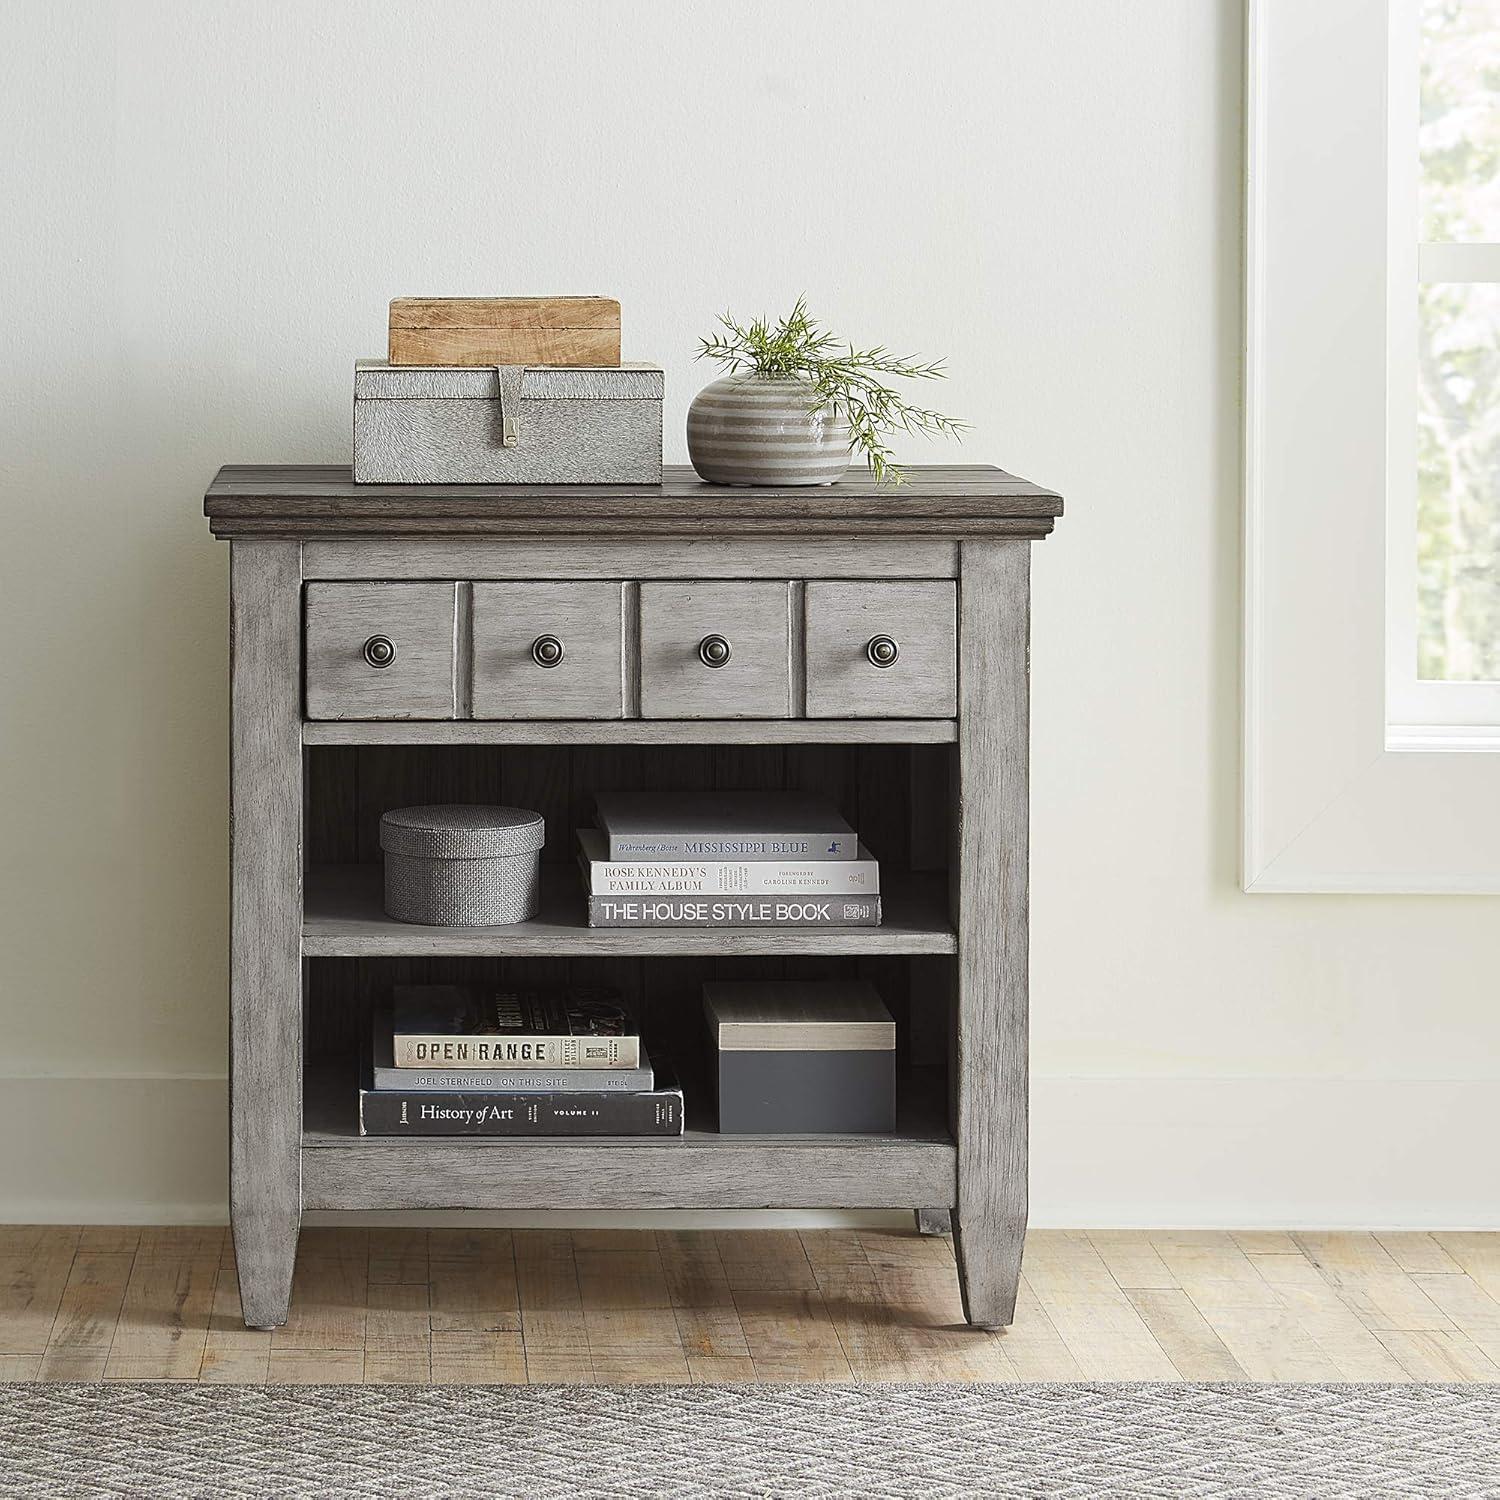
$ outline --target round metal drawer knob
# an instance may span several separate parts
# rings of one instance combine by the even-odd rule
[[[899,645],[893,637],[883,634],[872,637],[865,646],[866,655],[871,664],[879,668],[887,668],[895,664],[899,657]]]
[[[560,639],[552,635],[548,634],[537,637],[533,642],[530,649],[532,658],[539,667],[548,668],[556,667],[564,658],[565,648]]]
[[[376,634],[367,639],[362,648],[363,657],[370,666],[376,668],[385,668],[391,665],[396,655],[396,647],[389,637]]]
[[[720,634],[710,634],[699,641],[698,654],[705,667],[720,668],[729,662],[732,652],[731,643]]]

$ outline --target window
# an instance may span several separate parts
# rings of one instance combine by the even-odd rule
[[[1392,0],[1391,17],[1389,408],[1388,744],[1393,748],[1500,749],[1500,0]]]
[[[1255,892],[1500,892],[1500,265],[1500,0],[1249,0],[1246,246],[1243,888]]]

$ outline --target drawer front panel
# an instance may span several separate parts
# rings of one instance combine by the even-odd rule
[[[477,719],[610,719],[624,716],[622,582],[569,581],[481,583],[473,584],[473,717]]]
[[[713,718],[787,718],[791,713],[789,602],[790,586],[787,582],[699,582],[642,582],[640,590],[641,712],[643,718],[680,719]]]
[[[806,587],[806,710],[808,718],[943,718],[956,716],[956,589],[952,581],[809,582]]]
[[[456,588],[455,583],[336,583],[309,583],[305,601],[306,706],[309,719],[453,719],[456,711],[454,687]]]

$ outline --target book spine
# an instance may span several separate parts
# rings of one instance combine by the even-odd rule
[[[722,861],[659,863],[580,860],[592,894],[671,894],[692,895],[785,893],[871,896],[879,893],[878,861],[866,859],[848,860],[734,862]]]
[[[651,861],[681,862],[708,859],[754,862],[782,862],[790,860],[852,861],[857,858],[857,840],[846,829],[808,835],[684,835],[662,834],[636,835],[606,832],[610,862]]]
[[[759,898],[591,895],[587,900],[590,927],[743,927],[878,926],[880,922],[880,898],[876,896],[855,899],[818,895]]]
[[[373,1087],[378,1090],[404,1090],[409,1092],[558,1093],[651,1091],[655,1086],[654,1071],[650,1066],[633,1068],[581,1068],[570,1070],[528,1069],[474,1069],[462,1071],[438,1068],[398,1067],[373,1067]]]
[[[562,1068],[570,1069],[637,1068],[641,1065],[639,1037],[545,1036],[457,1036],[437,1034],[397,1033],[393,1035],[393,1063],[398,1067],[443,1068],[453,1070],[473,1069]]]
[[[460,1092],[373,1091],[359,1090],[359,1126],[361,1135],[479,1135],[494,1136],[681,1135],[683,1127],[683,1102],[680,1088],[643,1093],[596,1093],[520,1095],[500,1101],[491,1095]]]

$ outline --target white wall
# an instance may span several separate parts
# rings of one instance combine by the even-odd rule
[[[775,311],[802,290],[838,330],[951,359],[942,405],[975,423],[965,450],[1061,488],[1070,513],[1036,555],[1034,876],[1035,1212],[1049,1223],[1496,1223],[1492,1096],[1500,1063],[1496,907],[1490,900],[1246,897],[1237,891],[1241,14],[1229,0],[691,4],[240,0],[236,3],[12,1],[0,22],[0,121],[8,148],[1,234],[0,659],[5,833],[0,854],[0,1216],[98,1219],[218,1216],[224,1200],[225,564],[200,515],[201,490],[219,462],[346,458],[351,358],[380,349],[387,298],[407,292],[601,291],[624,302],[627,353],[668,367],[667,457],[681,460],[684,407],[709,374],[689,353],[720,307]]]

